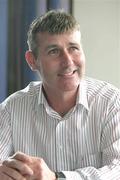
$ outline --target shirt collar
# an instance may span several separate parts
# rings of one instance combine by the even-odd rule
[[[85,79],[84,79],[80,81],[79,90],[78,88],[78,93],[77,97],[76,104],[80,104],[84,106],[87,110],[89,109],[88,105],[87,94],[87,85]],[[40,85],[40,89],[39,93],[38,102],[39,106],[41,104],[48,104],[45,97],[43,93],[42,86],[42,82]]]
[[[85,79],[82,79],[79,86],[77,99],[76,104],[80,104],[84,106],[87,110],[89,110],[87,96],[87,85]]]
[[[45,104],[47,102],[43,92],[42,83],[40,85],[39,95],[38,100],[38,105],[43,104]]]

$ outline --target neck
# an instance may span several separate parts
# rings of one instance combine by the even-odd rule
[[[43,89],[44,94],[47,100],[49,105],[58,113],[62,116],[64,116],[71,108],[75,106],[76,102],[77,93],[77,89],[73,91],[63,91],[65,92],[61,91],[63,92],[59,91],[51,91],[53,90],[49,91],[51,90],[48,91],[47,89]]]

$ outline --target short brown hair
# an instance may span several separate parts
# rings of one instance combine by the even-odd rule
[[[33,53],[37,58],[37,46],[38,48],[37,41],[37,34],[40,32],[47,32],[51,34],[61,34],[65,32],[75,30],[73,29],[80,30],[80,26],[79,24],[73,16],[67,13],[62,10],[52,10],[50,11],[49,11],[43,15],[35,19],[31,24],[29,28],[28,35],[28,44],[30,51],[31,49]]]

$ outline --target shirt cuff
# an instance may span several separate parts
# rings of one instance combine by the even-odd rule
[[[66,176],[66,180],[74,180],[72,179],[77,180],[82,180],[82,179],[79,173],[74,171],[62,171],[65,175]]]

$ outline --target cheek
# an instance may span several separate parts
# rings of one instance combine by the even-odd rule
[[[57,72],[57,68],[58,68],[56,64],[51,62],[47,63],[49,62],[41,64],[40,69],[41,75],[45,77],[49,78],[53,76],[54,77]]]
[[[45,60],[41,58],[41,61],[38,62],[38,68],[40,72],[47,72],[47,69],[49,69],[49,65]]]
[[[80,60],[80,64],[81,66],[85,66],[85,57],[83,55]]]
[[[76,65],[80,67],[84,66],[83,67],[85,66],[85,58],[84,54],[80,54],[75,57],[74,58],[76,62]]]

